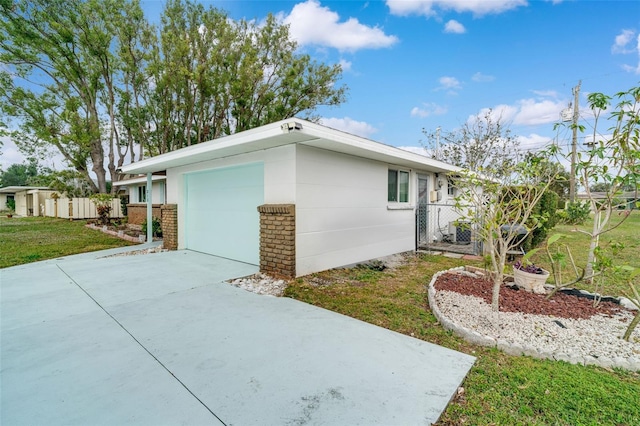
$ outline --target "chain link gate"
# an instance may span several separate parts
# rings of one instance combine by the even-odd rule
[[[461,218],[460,214],[453,205],[445,204],[431,204],[419,197],[416,213],[416,236],[417,248],[421,250],[438,251],[476,255],[482,255],[482,243],[478,241],[475,229],[475,225]]]

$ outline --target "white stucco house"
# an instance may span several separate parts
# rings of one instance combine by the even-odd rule
[[[446,173],[458,171],[457,167],[417,154],[303,120],[295,118],[281,121],[151,158],[122,167],[122,173],[148,175],[166,170],[166,207],[175,212],[166,222],[163,209],[163,230],[166,239],[168,229],[175,225],[177,248],[197,251],[259,265],[263,271],[298,276],[401,252],[415,250],[421,239],[430,238],[427,229],[417,225],[428,221],[420,207],[447,195]],[[156,203],[153,194],[148,203]]]
[[[51,197],[55,191],[47,187],[27,186],[7,186],[0,189],[0,210],[6,209],[6,202],[10,199],[15,200],[15,213],[20,216],[44,216],[44,210],[45,200]]]

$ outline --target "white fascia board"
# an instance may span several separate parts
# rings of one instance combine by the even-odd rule
[[[134,185],[147,182],[146,176],[143,176],[135,178],[121,180],[113,183],[114,186],[122,187],[125,186]],[[153,175],[152,180],[153,182],[166,180],[166,176],[162,175]]]
[[[455,166],[395,147],[371,140],[332,129],[312,123],[305,124],[300,132],[313,134],[317,139],[302,143],[307,145],[380,161],[416,169],[425,169],[437,172],[456,172],[462,169]]]
[[[416,169],[424,169],[436,172],[457,172],[461,168],[397,148],[304,120],[296,118],[290,118],[256,128],[192,146],[123,166],[120,172],[128,174],[137,174],[161,171],[170,168],[267,149],[289,144],[298,143],[347,154]]]
[[[8,193],[8,194],[25,191],[34,190],[50,190],[50,188],[46,187],[23,186],[22,186],[10,186],[6,187],[0,188],[0,193]]]
[[[295,119],[288,119],[213,140],[194,145],[127,165],[121,168],[121,173],[135,174],[155,172],[185,165],[257,151],[299,142],[303,140],[306,136],[295,130],[288,132],[283,131],[282,125],[293,121],[300,122],[305,120]]]

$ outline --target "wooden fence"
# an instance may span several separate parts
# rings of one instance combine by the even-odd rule
[[[89,198],[61,198],[57,199],[49,199],[45,200],[45,210],[44,215],[50,217],[54,217],[72,219],[90,219],[98,217],[96,206]],[[121,211],[120,198],[113,198],[111,204],[110,218],[120,218],[124,217]]]

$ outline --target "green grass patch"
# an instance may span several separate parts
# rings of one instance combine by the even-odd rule
[[[448,406],[439,423],[443,425],[605,425],[640,425],[640,375],[624,371],[572,365],[568,363],[509,356],[497,350],[472,345],[443,329],[429,310],[426,288],[435,272],[472,262],[438,256],[421,256],[394,270],[375,271],[375,278],[365,282],[357,279],[363,272],[360,268],[331,270],[301,278],[290,284],[285,292],[286,296],[341,313],[398,332],[476,356],[477,361],[464,382],[465,393]]]
[[[85,227],[86,222],[42,217],[12,218],[0,217],[0,268],[8,267],[63,256],[124,246],[133,245],[129,242]]]
[[[627,265],[640,268],[640,210],[634,210],[626,220],[618,227],[600,236],[600,243],[603,248],[608,247],[611,242],[623,243],[625,247],[615,258],[615,263],[619,265]],[[583,225],[578,226],[570,225],[557,225],[549,234],[561,233],[567,235],[559,241],[569,247],[578,267],[585,267],[590,243],[590,237],[582,231],[591,231],[593,219]],[[619,277],[608,277],[603,288],[598,291],[607,295],[620,296],[625,292],[629,291],[628,284]],[[545,254],[540,252],[532,257],[532,261],[546,269],[550,270],[550,265]],[[595,289],[594,285],[580,282],[575,287],[591,291]],[[618,223],[624,212],[614,212],[612,224]],[[565,269],[569,274],[569,269]]]

